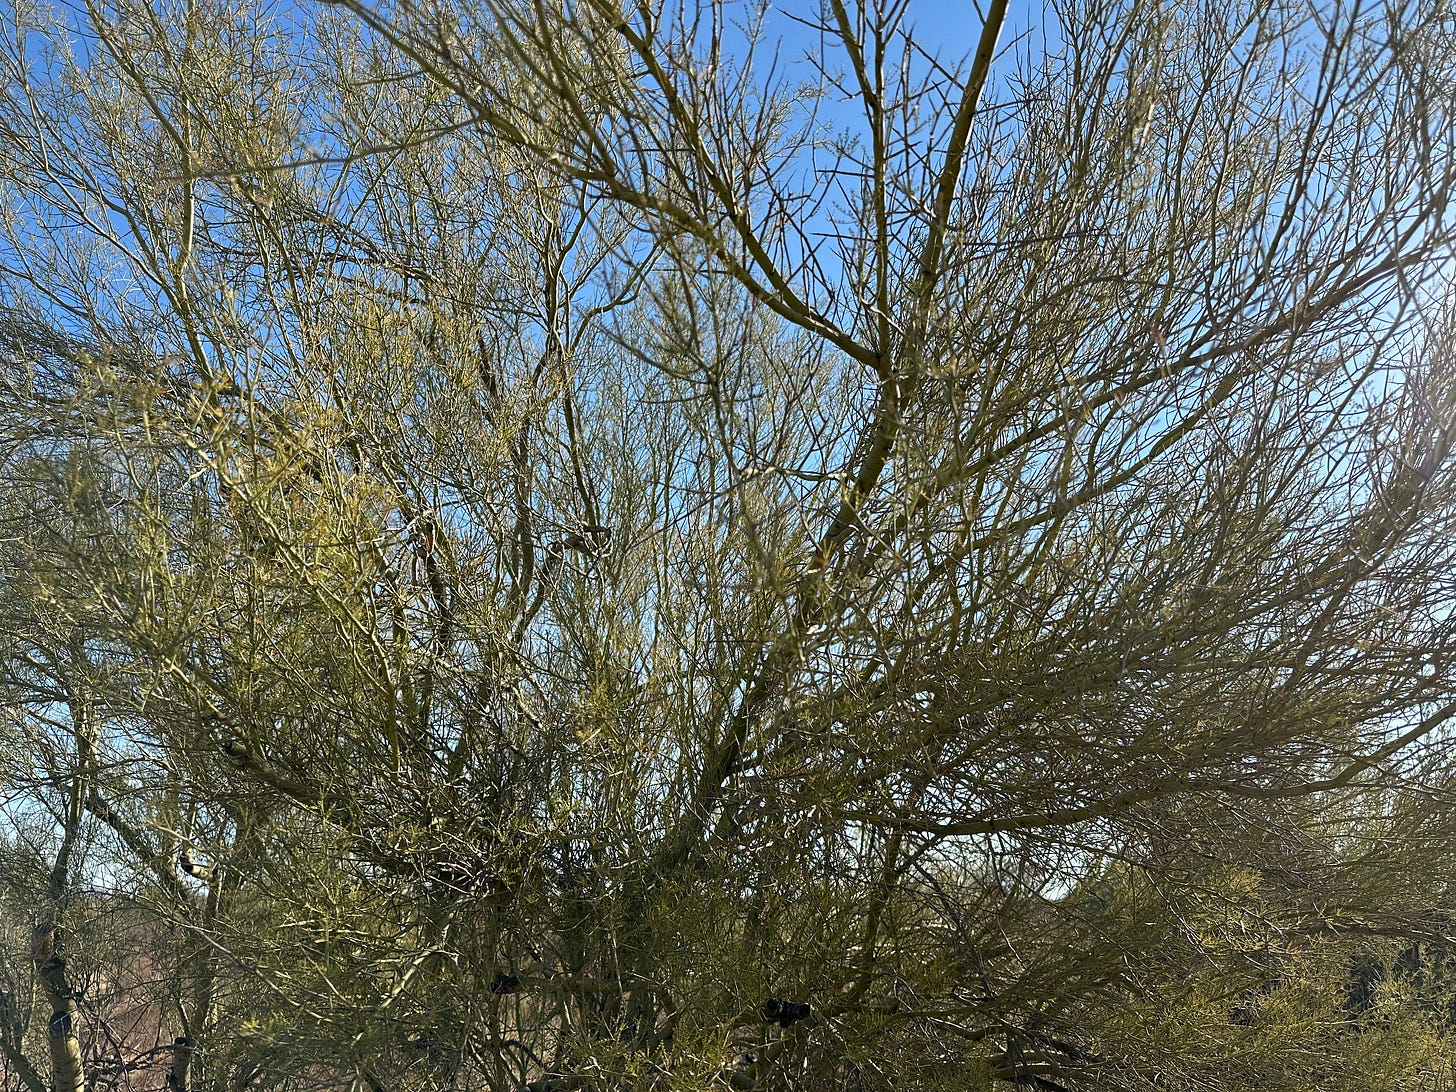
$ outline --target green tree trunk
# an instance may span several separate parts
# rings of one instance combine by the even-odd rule
[[[66,973],[66,960],[59,954],[56,927],[52,921],[37,928],[33,937],[33,956],[39,981],[52,1011],[47,1024],[48,1046],[51,1060],[53,1092],[85,1092],[86,1084],[77,1027],[78,1008],[74,989]]]

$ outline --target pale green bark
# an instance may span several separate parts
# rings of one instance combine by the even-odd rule
[[[66,973],[66,960],[59,954],[56,927],[48,923],[37,928],[33,937],[33,956],[39,981],[51,1009],[47,1027],[47,1038],[52,1070],[51,1085],[53,1092],[85,1092],[86,1083],[77,1028],[79,1011],[76,1002],[76,993]]]

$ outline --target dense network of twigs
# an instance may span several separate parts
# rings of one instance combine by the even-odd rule
[[[89,0],[54,10],[20,2],[0,20],[0,1084],[33,1092],[266,1090],[1037,1089],[1044,1091],[1450,1088],[1455,911],[1456,314],[1448,286],[1456,237],[1456,10],[1448,4],[1100,0],[977,8],[960,56],[914,4],[690,5]]]

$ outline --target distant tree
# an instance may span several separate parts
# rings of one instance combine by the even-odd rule
[[[768,8],[257,3],[121,2],[6,12],[0,99],[0,641],[4,642],[5,867],[18,875],[0,990],[0,1059],[26,1088],[304,1089],[939,1088],[1437,1088],[1451,1073],[1447,972],[1456,835],[1450,734],[1456,557],[1452,263],[1456,56],[1451,5],[1092,2],[1058,5],[1018,36],[994,1],[964,62],[946,58],[904,5],[802,9],[780,49]]]

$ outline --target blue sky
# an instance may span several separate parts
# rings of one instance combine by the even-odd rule
[[[943,62],[969,55],[975,45],[981,26],[977,5],[970,0],[908,0],[905,26],[915,29],[917,40],[930,47],[938,47]],[[1000,41],[1003,47],[1028,29],[1040,30],[1052,20],[1042,3],[1015,0],[1010,5]],[[788,45],[796,27],[793,17],[810,15],[818,6],[815,0],[786,1],[775,4],[770,24],[773,33],[782,30]]]

